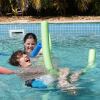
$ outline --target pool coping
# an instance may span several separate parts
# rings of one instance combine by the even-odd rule
[[[21,17],[16,16],[13,16],[9,17],[0,17],[0,24],[11,24],[24,23],[22,24],[27,23],[25,24],[30,23],[41,23],[43,21],[48,21],[50,23],[83,23],[90,22],[88,23],[93,22],[100,22],[100,16],[77,16],[63,17],[62,16],[56,17],[45,17],[37,18],[30,16],[25,16],[27,17],[23,16],[19,16]]]
[[[24,24],[31,23],[35,24],[36,23],[37,24],[42,22],[43,21],[47,21],[50,23],[100,23],[100,20],[77,20],[67,21],[69,20],[65,21],[48,21],[49,20],[36,21],[22,20],[16,20],[18,21],[6,22],[0,22],[0,24],[20,24],[20,23]]]

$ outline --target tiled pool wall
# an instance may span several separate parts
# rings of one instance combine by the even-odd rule
[[[85,36],[90,35],[100,35],[100,22],[82,22],[78,23],[50,23],[49,26],[49,30],[50,34],[54,35],[52,36],[57,36],[64,37],[68,35],[73,35],[71,36],[76,35],[80,35],[84,36],[85,34]],[[30,32],[34,33],[38,36],[40,37],[41,30],[40,23],[15,23],[11,24],[0,24],[0,39],[10,38],[9,37],[9,30],[17,30],[24,29],[24,31],[25,33]]]

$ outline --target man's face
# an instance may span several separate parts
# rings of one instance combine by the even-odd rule
[[[18,60],[21,67],[26,68],[24,67],[29,67],[31,64],[30,58],[25,54],[24,54],[18,59],[20,60]]]

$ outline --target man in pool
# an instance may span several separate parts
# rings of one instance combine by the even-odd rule
[[[59,73],[59,76],[58,77],[54,75],[51,75],[50,72],[49,74],[45,68],[40,66],[36,67],[32,67],[32,63],[31,63],[30,59],[26,53],[20,50],[19,50],[15,52],[11,55],[11,56],[9,60],[9,62],[10,64],[15,66],[19,66],[20,70],[16,71],[16,73],[22,77],[26,82],[27,87],[28,86],[31,86],[37,88],[46,88],[51,84],[55,82],[57,82],[59,87],[64,88],[64,87],[68,88],[66,87],[70,87],[72,86],[71,82],[72,83],[78,80],[78,78],[81,73],[82,72],[74,73],[69,75],[69,70],[68,68],[58,69]],[[67,77],[68,75],[69,79],[67,81]]]

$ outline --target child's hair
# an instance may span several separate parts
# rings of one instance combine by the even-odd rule
[[[31,39],[31,38],[35,40],[36,44],[37,42],[37,38],[35,34],[33,33],[27,33],[24,37],[23,42],[24,40],[24,44],[25,43],[27,39]]]
[[[17,50],[19,51],[13,52],[13,53],[9,59],[9,63],[14,66],[19,66],[19,62],[18,59],[24,54],[26,53],[21,50]]]

